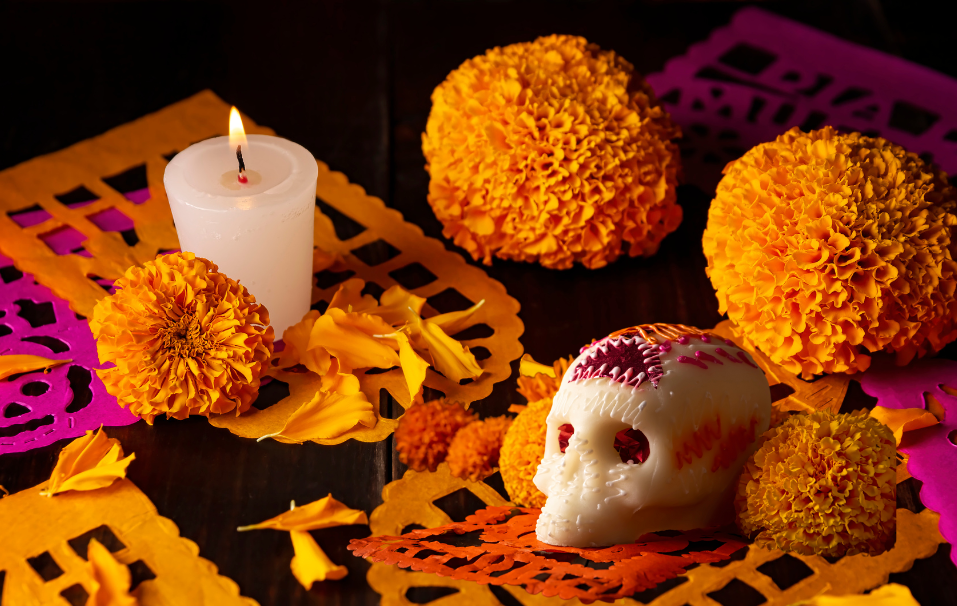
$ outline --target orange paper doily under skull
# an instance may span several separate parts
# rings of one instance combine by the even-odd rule
[[[229,105],[207,90],[159,111],[62,150],[33,159],[0,172],[0,251],[70,304],[73,311],[89,317],[95,304],[130,266],[151,260],[159,253],[179,247],[163,182],[166,164],[173,155],[197,141],[227,134]],[[319,161],[315,218],[316,261],[313,294],[314,309],[324,309],[342,282],[353,276],[367,280],[367,292],[376,295],[396,284],[426,299],[423,316],[465,309],[482,300],[486,301],[453,337],[471,348],[483,369],[483,375],[466,385],[451,381],[429,368],[424,386],[466,404],[489,396],[494,384],[511,376],[510,362],[522,355],[519,338],[525,328],[518,317],[519,303],[506,293],[504,286],[403,219],[402,215]],[[223,416],[211,421],[241,436],[254,438],[280,430],[288,416],[316,393],[306,378],[275,375],[289,385],[289,395],[262,412],[252,408],[243,417]],[[381,374],[356,373],[378,417],[381,389],[386,389],[404,407],[412,405],[399,368]],[[377,441],[388,437],[398,421],[381,415],[376,427],[356,429],[322,443],[337,443],[350,439]],[[247,133],[275,133],[244,116]],[[101,219],[107,215],[133,227],[120,232]]]
[[[656,587],[659,583],[685,572],[693,564],[725,560],[747,545],[740,538],[726,533],[702,531],[645,536],[643,542],[604,548],[585,549],[550,546],[535,539],[535,526],[541,510],[500,506],[483,509],[462,522],[431,529],[413,531],[401,537],[381,536],[353,540],[349,548],[357,555],[388,564],[486,584],[523,586],[528,592],[569,599],[575,597],[585,603],[597,600],[610,601]]]

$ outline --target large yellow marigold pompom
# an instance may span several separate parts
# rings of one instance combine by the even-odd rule
[[[765,433],[758,449],[747,463],[738,484],[735,502],[738,525],[744,533],[755,537],[755,543],[765,548],[836,557],[861,553],[876,555],[893,546],[896,523],[896,441],[890,429],[865,413],[835,415],[823,412],[794,415],[783,424]]]
[[[431,178],[428,199],[446,234],[473,256],[489,264],[493,255],[505,259],[539,262],[546,267],[563,269],[579,262],[590,268],[601,267],[616,259],[625,247],[631,256],[655,254],[662,239],[679,225],[682,215],[675,193],[679,156],[674,140],[681,133],[655,99],[651,89],[626,60],[579,37],[555,35],[495,49],[465,62],[432,92],[432,108],[423,138],[423,150]]]
[[[822,373],[863,371],[871,364],[867,352],[896,352],[900,363],[939,349],[957,337],[955,287],[955,246],[952,230],[956,222],[957,190],[947,184],[946,175],[895,144],[855,133],[843,135],[828,127],[807,134],[795,128],[771,142],[757,146],[727,166],[711,207],[702,245],[708,260],[708,273],[716,290],[720,307],[738,326],[746,340],[785,368],[806,378]]]
[[[109,391],[122,405],[151,424],[160,413],[179,420],[191,415],[246,411],[257,396],[260,380],[267,370],[273,347],[273,334],[267,310],[240,284],[219,272],[215,263],[186,252],[160,256],[141,267],[133,266],[115,283],[116,293],[97,302],[90,324],[101,363],[113,363],[115,367],[96,371]]]

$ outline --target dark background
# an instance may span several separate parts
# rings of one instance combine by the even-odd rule
[[[80,141],[208,88],[278,134],[301,144],[438,239],[442,231],[426,202],[428,180],[420,147],[432,89],[463,61],[488,49],[553,33],[574,33],[621,54],[645,74],[663,69],[664,63],[727,22],[744,2],[398,1],[372,2],[138,2],[0,3],[0,170]],[[369,533],[365,527],[345,527],[312,533],[333,560],[351,569],[345,581],[318,583],[307,593],[288,571],[292,550],[287,533],[271,531],[236,533],[234,527],[264,520],[286,509],[291,498],[305,504],[328,494],[370,513],[381,501],[381,487],[403,471],[392,455],[391,439],[378,444],[349,443],[330,447],[246,441],[195,419],[109,429],[137,457],[128,474],[166,517],[249,596],[263,604],[376,603],[379,597],[365,583],[366,564],[344,550],[349,539]],[[549,271],[539,267],[498,261],[488,270],[523,305],[524,346],[538,361],[550,361],[618,328],[644,322],[677,322],[709,327],[720,320],[699,244],[710,194],[688,185],[678,189],[686,220],[652,260],[622,260],[602,270]],[[810,1],[806,2],[759,2],[760,6],[850,40],[957,76],[953,32],[957,10],[944,4],[894,0]],[[944,545],[935,556],[890,579],[909,585],[921,604],[957,604],[957,574]],[[47,479],[60,445],[0,459],[0,483],[13,493]],[[519,401],[512,378],[498,386],[490,398],[474,405],[483,414],[500,414]],[[852,382],[846,407],[868,405],[868,398]],[[915,507],[913,480],[901,488],[901,502]]]

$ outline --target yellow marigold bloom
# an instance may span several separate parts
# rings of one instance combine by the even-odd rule
[[[809,415],[799,414],[765,433],[758,449],[747,463],[738,484],[735,505],[738,525],[745,534],[756,537],[754,543],[765,548],[836,557],[861,553],[876,555],[893,545],[896,525],[896,445],[892,431],[865,412],[839,415],[821,411]]]
[[[237,415],[247,410],[257,395],[261,377],[265,374],[273,347],[273,334],[267,310],[240,284],[220,273],[214,263],[185,252],[160,256],[141,267],[133,266],[115,283],[116,293],[99,301],[90,322],[101,363],[114,363],[114,367],[97,371],[108,392],[117,397],[119,403],[150,423],[159,413],[179,420],[193,414],[206,416],[235,410]]]
[[[769,143],[760,144],[727,166],[712,203],[703,242],[710,278],[717,292],[721,312],[738,325],[748,342],[768,355],[776,363],[805,378],[821,373],[864,371],[871,363],[867,352],[896,352],[900,363],[937,350],[957,338],[957,310],[953,227],[956,223],[957,190],[947,184],[946,175],[900,147],[880,138],[840,133],[829,127],[807,133],[795,128]]]
[[[432,108],[422,140],[430,178],[428,201],[444,227],[444,234],[475,257],[490,265],[492,256],[522,261],[537,261],[546,267],[564,269],[576,262],[595,269],[615,260],[626,249],[631,256],[654,255],[664,237],[677,228],[683,215],[674,195],[680,154],[673,141],[681,132],[655,99],[653,91],[626,60],[579,37],[554,35],[495,49],[462,63],[432,94]]]
[[[517,390],[528,402],[535,402],[547,398],[552,398],[557,392],[564,375],[574,360],[574,356],[558,359],[552,364],[551,372],[546,372],[546,367],[535,362],[527,353],[522,359],[520,371],[521,375],[517,380],[518,385]]]
[[[531,507],[543,507],[547,498],[532,482],[544,455],[546,431],[546,420],[552,406],[552,398],[548,397],[531,403],[515,418],[505,437],[499,459],[499,466],[504,485],[513,503],[520,506]]]
[[[499,463],[500,451],[507,431],[512,421],[509,417],[499,416],[472,422],[457,432],[450,443],[446,460],[453,475],[460,478],[467,478],[477,482],[490,474]]]
[[[445,460],[449,445],[457,431],[477,419],[475,414],[467,410],[459,403],[441,399],[411,406],[400,419],[394,434],[395,440],[395,447],[399,454],[400,461],[417,471],[429,470],[434,472],[438,465]]]

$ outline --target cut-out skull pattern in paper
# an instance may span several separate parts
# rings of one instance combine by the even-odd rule
[[[19,272],[9,259],[0,254],[0,355],[25,354],[72,361],[45,372],[41,370],[22,374],[0,382],[0,455],[45,446],[62,439],[76,437],[103,424],[109,426],[129,425],[139,419],[119,406],[93,371],[98,365],[96,346],[86,320],[78,317],[71,311],[67,302],[54,296],[48,288],[36,284],[32,275]]]

